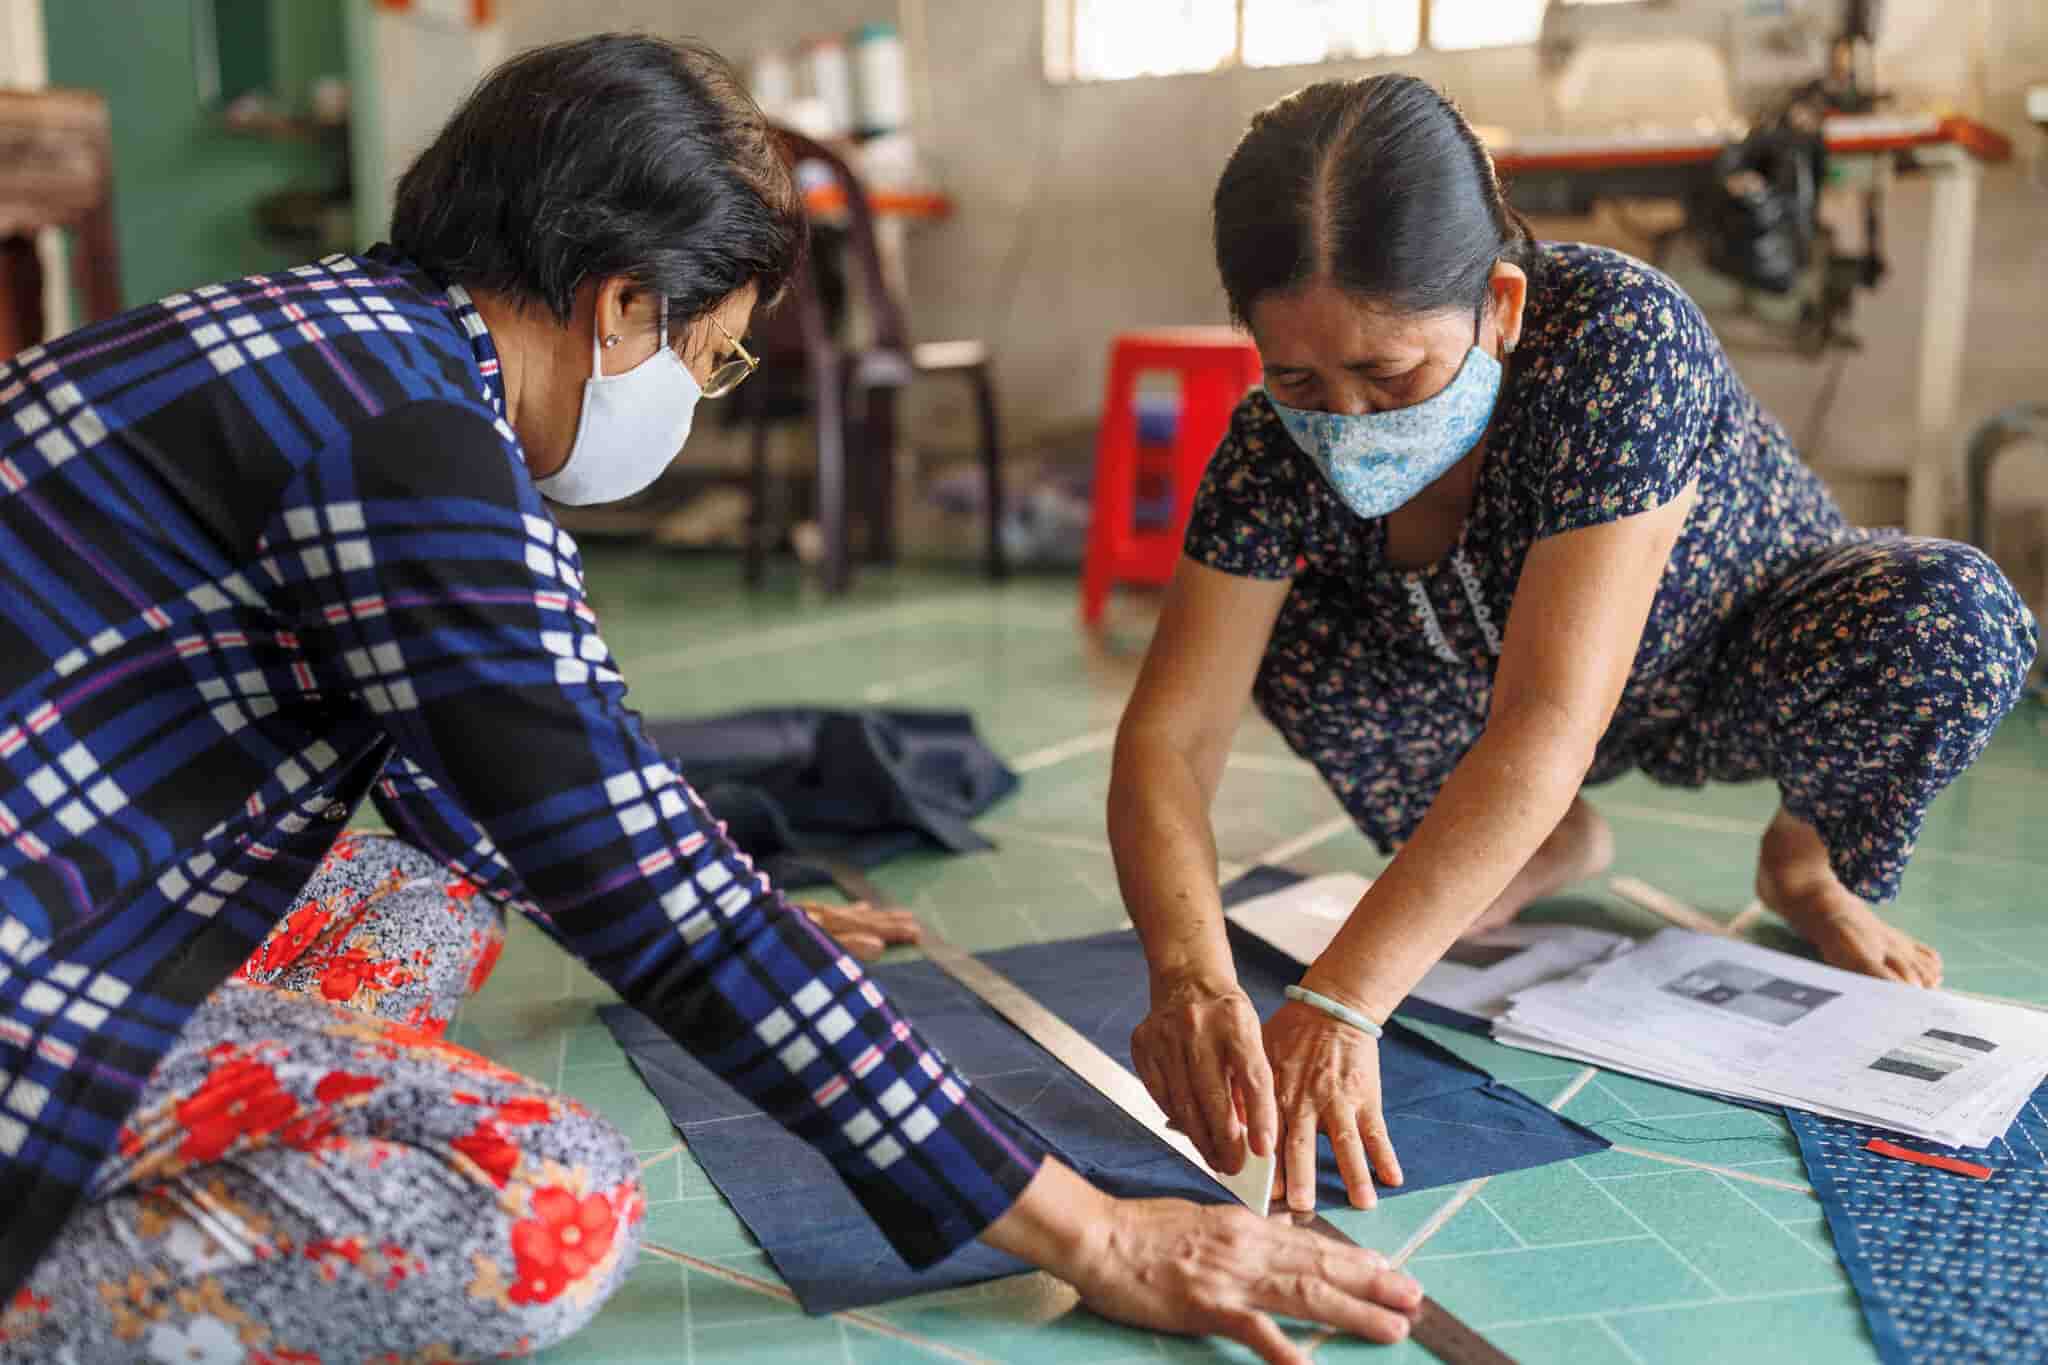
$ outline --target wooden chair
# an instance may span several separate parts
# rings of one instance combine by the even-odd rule
[[[113,316],[122,310],[117,247],[112,214],[112,160],[109,117],[103,98],[90,91],[55,89],[42,91],[0,90],[0,354],[11,355],[44,339],[48,327],[43,308],[44,277],[34,238],[41,229],[55,227],[71,231],[70,258],[74,286],[91,322]]]
[[[823,250],[816,252],[778,309],[756,320],[752,345],[764,362],[761,372],[735,392],[729,420],[752,424],[750,510],[744,573],[749,584],[760,582],[771,532],[766,517],[768,432],[775,423],[810,416],[816,427],[818,517],[823,535],[824,583],[830,593],[844,592],[851,578],[850,521],[856,499],[868,532],[869,558],[888,563],[894,560],[896,402],[899,393],[920,375],[955,374],[970,384],[980,427],[980,458],[986,481],[986,571],[997,579],[1008,571],[1000,539],[1003,508],[999,419],[987,349],[979,340],[912,344],[902,302],[888,285],[877,245],[872,205],[858,177],[837,153],[801,133],[777,130],[789,162],[820,164],[843,189],[846,207],[844,260],[865,309],[869,339],[857,347],[842,340],[828,304]]]

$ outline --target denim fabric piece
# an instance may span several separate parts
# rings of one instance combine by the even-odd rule
[[[829,882],[830,878],[803,854],[823,851],[864,868],[922,848],[965,853],[993,847],[969,823],[1016,789],[1019,779],[980,738],[968,712],[925,710],[839,710],[798,707],[761,709],[704,717],[648,721],[646,736],[691,782],[737,842],[786,890]]]
[[[1890,1365],[1914,1362],[2002,1362],[2048,1360],[2048,1084],[2042,1085],[2005,1137],[1984,1150],[1948,1148],[1844,1121],[1788,1110],[1813,1187],[1826,1214],[1838,1253],[1854,1287],[1881,1358]],[[1995,1174],[1984,1182],[1867,1151],[1863,1145],[1874,1137],[1991,1167]]]
[[[818,1314],[968,1284],[1024,1270],[1023,1264],[973,1243],[923,1273],[910,1271],[865,1216],[823,1158],[735,1094],[632,1009],[611,1005],[600,1012],[712,1180],[738,1213],[807,1310]],[[973,1081],[988,1102],[1005,1110],[1096,1184],[1122,1196],[1177,1196],[1215,1204],[1231,1197],[934,967],[920,962],[880,968],[871,974],[905,1016]],[[1392,1098],[1387,1120],[1409,1183],[1394,1195],[1584,1155],[1603,1149],[1608,1142],[1475,1069],[1425,1037],[1394,1022],[1380,1045],[1384,1092]],[[1143,953],[1133,932],[1120,932],[987,954],[986,961],[1127,1066],[1130,1037],[1146,1008]],[[1263,1016],[1276,1008],[1301,969],[1255,940],[1233,933],[1241,979]],[[1324,1139],[1319,1201],[1342,1206],[1344,1190]]]
[[[1433,397],[1403,408],[1358,415],[1292,408],[1275,400],[1271,404],[1289,435],[1324,475],[1341,499],[1359,516],[1370,519],[1386,516],[1436,481],[1476,445],[1491,419],[1501,386],[1502,368],[1500,362],[1475,344],[1448,385]]]

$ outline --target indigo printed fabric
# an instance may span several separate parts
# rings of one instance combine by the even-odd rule
[[[1872,1138],[1898,1139],[1883,1130],[1788,1109],[1787,1113],[1842,1262],[1856,1290],[1880,1357],[1889,1365],[1990,1365],[2048,1359],[2048,1221],[2048,1084],[2042,1085],[2004,1136],[1984,1150],[1949,1148],[1908,1139],[1907,1146],[1992,1167],[1993,1175],[1983,1182],[1871,1152],[1863,1146]]]
[[[1255,682],[1254,701],[1299,754],[1313,763],[1366,835],[1388,853],[1412,835],[1450,772],[1483,731],[1517,580],[1536,541],[1655,510],[1697,483],[1697,497],[1661,580],[1625,689],[1588,775],[1597,784],[1636,770],[1669,785],[1775,778],[1787,810],[1818,827],[1844,885],[1873,902],[1894,898],[1929,804],[1979,753],[2017,697],[2038,645],[2037,627],[2023,602],[1985,555],[1965,545],[1872,532],[1850,526],[1782,429],[1744,388],[1695,305],[1664,275],[1602,247],[1544,245],[1521,335],[1483,450],[1475,498],[1452,550],[1435,564],[1410,569],[1389,560],[1385,520],[1357,517],[1303,454],[1262,392],[1247,397],[1211,464],[1190,519],[1186,554],[1226,574],[1293,582]]]
[[[20,354],[0,368],[0,1293],[12,1295],[73,1212],[186,1021],[288,914],[352,809],[370,793],[391,827],[493,901],[529,916],[718,1073],[820,1150],[910,1261],[934,1261],[1003,1213],[1035,1172],[1041,1149],[985,1110],[844,952],[784,902],[645,737],[583,591],[579,554],[535,489],[504,408],[499,361],[486,325],[465,294],[382,248],[179,294]],[[404,990],[388,977],[355,991]]]

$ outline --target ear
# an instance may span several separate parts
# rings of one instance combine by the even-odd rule
[[[632,281],[624,275],[607,276],[597,282],[594,300],[595,328],[600,340],[614,335],[623,336],[629,332],[629,311],[636,298],[636,291]]]
[[[1490,310],[1503,356],[1513,351],[1520,342],[1527,298],[1528,276],[1521,267],[1506,261],[1495,263],[1489,282]]]

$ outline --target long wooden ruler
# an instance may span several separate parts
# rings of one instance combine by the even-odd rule
[[[1260,1214],[1268,1212],[1274,1173],[1273,1160],[1249,1159],[1239,1177],[1227,1177],[1210,1169],[1190,1140],[1174,1128],[1137,1076],[1003,975],[925,928],[920,946],[930,961],[1162,1142]],[[1410,1338],[1448,1365],[1514,1365],[1514,1360],[1427,1295],[1411,1325]],[[805,859],[827,873],[844,894],[878,908],[900,908],[858,869],[834,859],[805,854]],[[1298,1224],[1333,1240],[1355,1245],[1355,1241],[1321,1215],[1294,1216]]]

